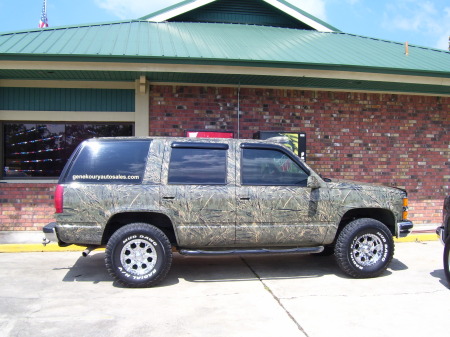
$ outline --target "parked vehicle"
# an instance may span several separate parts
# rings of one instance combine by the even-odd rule
[[[408,234],[413,225],[407,218],[407,192],[401,189],[364,183],[323,179],[288,148],[276,142],[255,140],[168,138],[101,138],[84,141],[76,150],[64,168],[55,192],[56,222],[43,227],[46,239],[64,245],[70,244],[85,245],[90,249],[106,244],[106,266],[112,277],[125,286],[134,287],[152,286],[164,279],[172,263],[172,247],[181,254],[194,255],[251,254],[262,253],[319,253],[325,249],[333,249],[338,264],[345,273],[356,278],[376,277],[385,270],[393,258],[394,248],[393,236],[402,237]]]
[[[447,281],[450,286],[450,195],[445,198],[443,208],[443,221],[441,226],[437,228],[437,233],[439,236],[441,241],[444,245],[443,264],[446,277]]]

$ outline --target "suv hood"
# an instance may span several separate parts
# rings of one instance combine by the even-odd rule
[[[406,194],[406,191],[403,189],[395,187],[391,187],[380,184],[369,183],[363,182],[358,182],[347,180],[332,179],[331,182],[327,183],[328,187],[332,189],[338,189],[343,190],[347,189],[352,190],[378,191],[389,192],[395,192],[397,193],[401,191]]]

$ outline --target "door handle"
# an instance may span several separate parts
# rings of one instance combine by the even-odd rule
[[[173,196],[165,196],[161,198],[164,200],[173,200],[176,198]]]
[[[241,197],[240,200],[246,201],[250,200],[250,197]]]

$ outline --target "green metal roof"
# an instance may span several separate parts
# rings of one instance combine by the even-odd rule
[[[450,95],[450,52],[417,46],[409,46],[409,55],[405,54],[404,44],[338,32],[327,33],[308,30],[236,24],[129,21],[116,22],[32,30],[0,34],[0,79],[77,80],[133,81],[141,76],[147,76],[152,82],[233,85],[312,88],[392,92],[402,92]],[[22,64],[16,61],[29,61]]]
[[[156,23],[144,21],[132,21],[83,26],[65,27],[0,34],[0,60],[64,60],[68,58],[72,60],[84,61],[96,59],[104,62],[119,61],[160,62],[200,64],[239,65],[267,67],[312,68],[316,69],[366,71],[384,73],[406,73],[418,75],[446,76],[450,75],[450,52],[410,45],[409,54],[405,55],[404,44],[342,33],[327,33],[312,31],[250,25],[197,23]]]

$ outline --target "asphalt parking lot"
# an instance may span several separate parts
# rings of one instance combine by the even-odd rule
[[[80,252],[0,253],[0,336],[192,336],[292,336],[327,337],[334,335],[374,337],[389,336],[448,336],[450,332],[448,321],[450,314],[450,291],[446,284],[442,263],[442,245],[437,241],[419,242],[397,243],[395,257],[390,267],[380,278],[359,280],[351,279],[340,272],[332,257],[320,257],[308,255],[291,255],[212,257],[185,257],[175,254],[173,266],[167,279],[159,287],[144,289],[128,289],[120,287],[112,281],[104,266],[104,252],[94,252],[86,258],[81,257]]]

